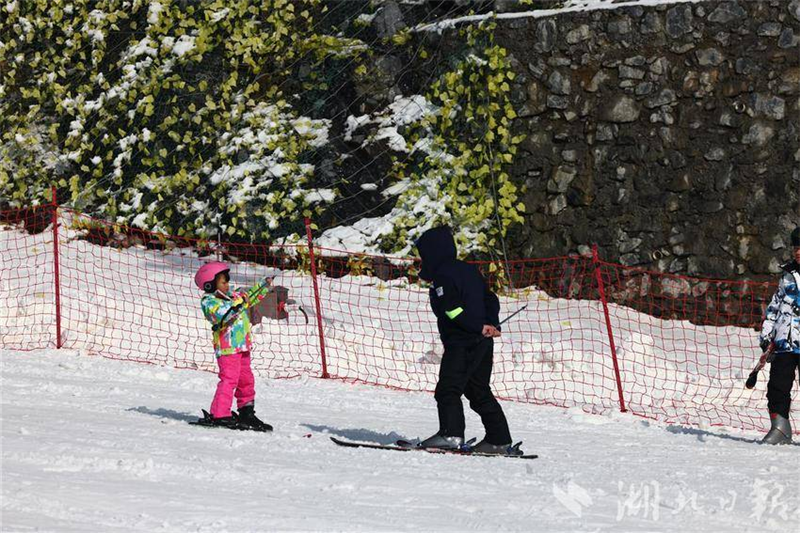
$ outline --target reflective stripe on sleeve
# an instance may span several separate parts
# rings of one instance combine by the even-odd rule
[[[463,308],[459,307],[449,311],[446,311],[446,315],[451,319],[455,319],[458,316],[463,312]]]

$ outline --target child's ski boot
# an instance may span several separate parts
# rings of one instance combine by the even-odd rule
[[[220,427],[230,429],[238,430],[251,429],[247,425],[240,423],[237,416],[234,414],[228,417],[224,417],[214,418],[211,414],[204,410],[202,410],[204,417],[199,419],[195,422],[190,422],[190,424],[211,427]]]
[[[238,422],[246,427],[246,429],[263,432],[272,431],[273,427],[269,424],[263,422],[255,415],[254,408],[254,404],[250,403],[241,407],[238,413]]]

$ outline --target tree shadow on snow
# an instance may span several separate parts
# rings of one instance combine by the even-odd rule
[[[666,427],[667,431],[674,434],[696,435],[699,441],[704,442],[706,437],[714,437],[727,440],[731,440],[751,444],[760,444],[760,438],[756,439],[735,436],[722,433],[716,433],[695,428],[690,428],[681,426],[671,425]],[[799,446],[800,443],[793,442],[789,445]]]
[[[126,409],[126,411],[132,412],[137,412],[166,419],[170,419],[185,422],[193,422],[198,420],[198,415],[194,415],[161,408],[157,409],[153,409],[143,406]]]
[[[305,424],[299,424],[315,432],[326,433],[335,436],[342,437],[348,440],[366,442],[373,442],[381,444],[393,444],[398,440],[411,440],[406,437],[395,432],[385,433],[381,433],[366,429],[345,429],[333,427],[325,425]]]

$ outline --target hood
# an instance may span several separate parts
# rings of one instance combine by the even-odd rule
[[[422,261],[420,276],[424,281],[432,281],[436,272],[442,264],[448,261],[456,259],[456,246],[450,228],[446,226],[442,226],[430,229],[423,233],[415,243]]]
[[[791,273],[796,272],[800,273],[800,264],[796,261],[792,260],[780,266],[786,272]]]

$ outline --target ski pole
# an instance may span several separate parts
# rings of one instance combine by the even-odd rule
[[[502,325],[503,324],[527,308],[527,304],[522,307],[508,316],[499,323],[498,326]],[[487,339],[493,337],[487,337],[481,336],[481,342]]]
[[[525,304],[525,305],[510,315],[508,316],[499,323],[499,325],[502,325],[513,317],[521,312],[528,307],[528,304]]]

